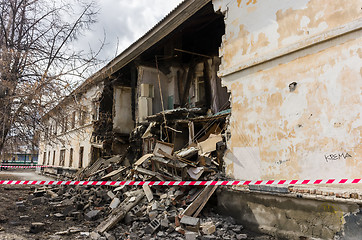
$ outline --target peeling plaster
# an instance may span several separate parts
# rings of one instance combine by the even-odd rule
[[[244,63],[257,56],[268,54],[273,51],[304,41],[307,39],[347,23],[360,20],[361,6],[360,1],[354,0],[343,0],[336,2],[332,2],[328,0],[301,0],[297,1],[281,0],[267,1],[269,0],[247,1],[214,0],[214,9],[225,13],[226,31],[220,51],[220,56],[222,56],[222,64],[219,71],[224,72],[228,69]]]
[[[360,30],[301,50],[276,60],[271,61],[222,77],[223,83],[231,92],[231,104],[232,112],[229,129],[231,136],[225,157],[226,171],[228,175],[238,179],[270,179],[359,177],[362,170],[361,147],[362,123],[360,111],[362,80],[361,42],[362,34]],[[225,12],[226,31],[220,51],[222,58],[221,71],[245,61],[253,61],[258,55],[271,52],[296,42],[300,42],[309,37],[354,21],[360,21],[360,1],[344,1],[345,5],[323,0],[288,1],[280,0],[272,2],[260,0],[255,3],[256,10],[246,11],[245,1],[234,2],[230,1],[216,1],[215,8]],[[295,90],[290,92],[289,85],[293,82],[297,83]]]

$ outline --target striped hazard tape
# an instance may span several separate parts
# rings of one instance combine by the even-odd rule
[[[5,165],[0,165],[0,167],[5,168],[41,168],[52,167],[50,166],[41,165],[27,166],[21,166]]]
[[[127,185],[140,186],[144,185],[165,186],[196,186],[219,185],[227,186],[234,185],[299,185],[304,185],[333,184],[345,184],[362,183],[362,179],[318,179],[316,180],[267,180],[245,181],[183,181],[32,181],[0,180],[0,185],[80,185],[84,186],[105,185],[118,186]]]

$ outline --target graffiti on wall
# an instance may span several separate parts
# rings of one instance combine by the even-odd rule
[[[345,152],[346,153],[336,153],[328,154],[324,155],[326,162],[335,161],[342,159],[352,158],[352,157],[349,153]]]

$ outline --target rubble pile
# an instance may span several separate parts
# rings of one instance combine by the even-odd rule
[[[87,235],[85,229],[77,231],[93,239],[237,239],[246,239],[247,235],[243,232],[243,227],[235,223],[232,218],[224,218],[210,211],[203,210],[218,186],[129,186],[80,186],[72,187],[62,186],[55,189],[45,189],[34,192],[34,197],[31,201],[49,202],[51,214],[55,219],[79,222],[85,221],[90,230]],[[163,126],[157,120],[164,119],[160,116],[154,116],[156,120],[148,125],[136,128],[130,136],[138,136],[136,141],[130,140],[130,144],[125,154],[99,158],[90,166],[79,171],[75,176],[75,180],[140,181],[176,181],[199,180],[225,180],[222,171],[222,159],[225,149],[225,133],[222,128],[226,114],[215,117],[223,122],[214,121],[210,124],[199,123],[202,128],[195,136],[192,129],[186,140],[174,138],[173,141],[161,141],[166,138],[170,140],[172,134],[180,134],[181,130],[176,130],[179,119],[171,126]],[[140,145],[143,154],[140,158],[135,157],[138,147],[132,148],[132,144]],[[77,233],[76,229],[69,229],[57,234],[72,234]],[[186,125],[193,129],[193,121],[188,121]],[[172,114],[185,114],[188,112],[172,111]],[[40,192],[44,195],[36,197]],[[200,119],[205,122],[205,117]],[[186,143],[184,147],[179,147]]]
[[[201,213],[206,203],[216,189],[216,186],[199,187],[177,186],[166,188],[159,186],[146,186],[141,187],[127,186],[116,187],[68,186],[36,189],[33,193],[28,196],[27,205],[48,204],[49,217],[56,221],[73,221],[76,225],[69,229],[55,233],[55,235],[66,236],[86,236],[92,239],[188,239],[218,239],[222,238],[229,239],[246,239],[246,235],[242,233],[244,227],[236,224],[232,218],[224,218],[210,211],[206,211],[201,218]],[[36,233],[44,230],[44,224],[33,223],[29,232]]]
[[[77,222],[82,221],[88,222],[90,227],[89,237],[93,239],[146,239],[159,238],[170,239],[174,238],[185,239],[217,239],[222,237],[228,239],[242,239],[246,236],[241,233],[242,227],[225,221],[220,217],[214,217],[200,218],[203,209],[217,188],[217,186],[151,186],[145,185],[141,187],[125,186],[77,186],[73,187],[61,186],[57,188],[39,189],[29,196],[30,201],[49,204],[50,215],[57,219]],[[168,180],[219,180],[224,178],[220,172],[220,157],[225,148],[222,134],[210,134],[204,140],[175,152],[173,144],[160,141],[156,141],[153,152],[144,155],[132,164],[126,155],[100,158],[90,166],[78,172],[75,179],[82,180],[110,180],[114,181],[121,180],[163,181]],[[56,234],[74,234],[80,232],[84,234],[84,230],[69,229]]]

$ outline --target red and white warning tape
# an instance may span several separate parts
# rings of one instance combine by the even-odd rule
[[[0,167],[5,168],[41,168],[52,167],[50,166],[41,165],[27,166],[21,166],[5,165],[0,165]]]
[[[245,181],[28,181],[0,180],[0,185],[81,185],[86,186],[90,185],[94,186],[105,185],[117,186],[128,185],[140,186],[145,185],[170,186],[196,186],[219,185],[302,185],[335,184],[341,184],[362,183],[362,179],[318,179],[316,180],[267,180]]]

